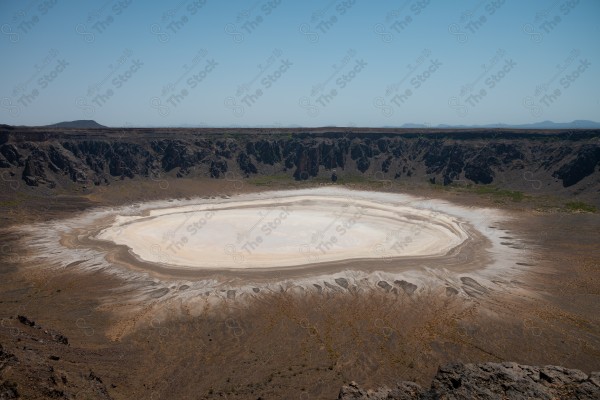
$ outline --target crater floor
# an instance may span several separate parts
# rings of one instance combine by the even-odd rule
[[[304,194],[293,191],[272,193],[268,198],[234,198],[208,203],[148,210],[144,215],[130,216],[117,215],[113,224],[99,233],[96,238],[127,246],[141,260],[189,269],[209,268],[214,269],[250,268],[254,269],[282,267],[357,259],[420,257],[443,256],[468,238],[468,234],[463,228],[459,219],[451,215],[408,205],[400,197],[396,200],[375,192],[356,195],[350,191],[322,190],[314,194]]]

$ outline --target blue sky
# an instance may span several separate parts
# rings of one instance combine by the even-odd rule
[[[38,125],[66,120],[92,119],[109,126],[290,126],[398,126],[405,123],[446,124],[530,123],[547,119],[560,122],[582,119],[600,120],[600,0],[481,1],[407,0],[392,1],[342,0],[305,1],[283,0],[239,1],[217,0],[173,1],[109,0],[89,1],[44,0],[0,1],[0,50],[4,60],[0,77],[0,123]]]

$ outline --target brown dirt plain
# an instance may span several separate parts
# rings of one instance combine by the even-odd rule
[[[246,305],[227,301],[205,316],[180,315],[143,324],[118,340],[111,340],[107,334],[120,319],[97,300],[110,295],[121,308],[143,313],[137,304],[125,304],[125,291],[133,290],[117,278],[100,272],[88,273],[27,268],[21,261],[28,249],[19,243],[11,226],[66,216],[94,206],[117,206],[145,200],[221,195],[293,186],[306,187],[311,183],[274,183],[255,185],[250,181],[200,180],[183,179],[164,181],[120,181],[105,187],[42,192],[27,188],[17,193],[6,189],[1,195],[0,328],[0,397],[16,388],[21,398],[154,399],[335,399],[342,385],[354,380],[364,387],[389,386],[400,380],[413,380],[427,387],[439,365],[451,361],[475,362],[510,361],[532,365],[551,364],[580,369],[587,373],[600,369],[600,214],[570,212],[543,198],[533,196],[517,202],[493,195],[477,194],[458,189],[442,190],[429,185],[412,186],[369,183],[349,185],[354,188],[393,191],[444,199],[463,205],[502,208],[517,217],[507,228],[526,239],[534,252],[530,269],[516,280],[514,290],[464,299],[434,288],[410,295],[381,292],[297,296],[287,293],[272,293]],[[33,327],[18,320],[18,314],[36,322]],[[61,342],[60,334],[68,338],[68,345]]]

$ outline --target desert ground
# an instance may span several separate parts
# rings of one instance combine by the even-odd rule
[[[583,370],[586,374],[600,369],[599,214],[565,209],[548,203],[541,208],[539,198],[519,201],[429,185],[364,183],[315,185],[309,182],[277,182],[260,186],[249,181],[182,179],[168,181],[168,185],[152,180],[116,182],[79,191],[3,193],[2,279],[0,280],[0,343],[2,343],[3,391],[16,387],[23,398],[73,397],[77,398],[335,398],[341,386],[355,380],[364,388],[391,385],[400,380],[412,380],[426,386],[440,365],[449,362],[513,361],[530,365],[560,365]],[[235,214],[236,224],[230,231],[239,232],[264,216],[265,208],[282,212],[277,198],[290,204],[287,228],[273,232],[283,235],[274,241],[266,240],[243,260],[221,257],[227,249],[201,260],[192,250],[167,251],[164,243],[178,243],[176,237],[165,238],[160,225],[181,225],[181,215],[206,215],[207,209],[217,218],[195,228],[211,228],[217,222],[221,211]],[[380,218],[405,232],[415,233],[411,226],[424,226],[422,237],[403,244],[404,257],[375,246],[390,235],[360,235],[358,229],[347,238],[340,254],[325,251],[325,260],[287,249],[287,237],[308,238],[334,218],[340,201],[353,202],[347,193],[376,193],[356,224],[345,228],[375,229]],[[228,245],[222,222],[213,228],[187,234],[194,241]],[[333,194],[334,200],[321,209],[323,220],[308,220],[302,208],[324,203],[315,197]],[[268,261],[279,250],[290,256],[286,267]],[[159,239],[163,247],[153,251],[152,240],[141,236],[140,231]],[[357,214],[349,213],[341,222],[356,221]],[[389,211],[389,199],[403,199]],[[251,199],[259,199],[259,208],[253,208]],[[156,218],[175,217],[161,224]],[[295,198],[285,197],[293,188]],[[390,222],[388,212],[399,221]],[[425,222],[413,223],[425,215]]]

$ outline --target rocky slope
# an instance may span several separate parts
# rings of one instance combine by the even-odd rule
[[[503,399],[525,400],[530,399],[600,399],[600,372],[593,372],[589,376],[578,370],[554,366],[536,367],[507,362],[502,363],[462,364],[458,363],[450,364],[440,367],[429,389],[425,389],[412,382],[400,382],[394,389],[384,388],[373,390],[363,390],[355,383],[342,387],[338,399],[343,400],[422,400],[445,399],[465,400],[478,399],[484,400]]]
[[[600,182],[600,130],[554,131],[508,130],[461,130],[357,129],[350,131],[342,129],[312,130],[287,129],[273,130],[243,129],[111,129],[19,128],[4,125],[0,127],[0,171],[3,185],[19,185],[55,187],[68,184],[91,185],[105,185],[116,179],[161,179],[165,177],[204,177],[234,179],[264,175],[300,180],[319,179],[323,181],[362,178],[373,180],[405,182],[427,182],[444,185],[455,184],[490,184],[500,187],[529,192],[576,195],[597,200]]]
[[[72,348],[67,338],[58,332],[41,326],[34,321],[25,316],[20,315],[16,318],[0,318],[0,326],[9,332],[9,339],[4,336],[5,343],[0,343],[0,400],[11,399],[70,399],[75,398],[110,399],[106,386],[100,377],[81,363],[80,358],[86,352],[80,348]]]

